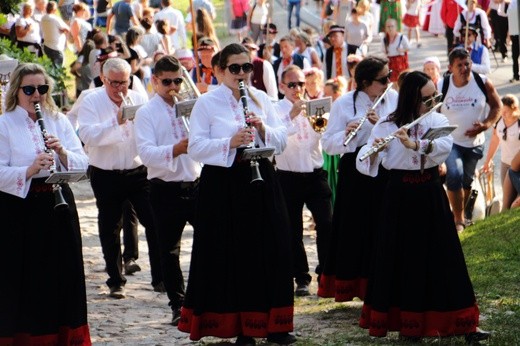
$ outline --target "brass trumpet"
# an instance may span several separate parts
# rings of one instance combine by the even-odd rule
[[[189,115],[179,114],[181,113],[177,107],[177,117],[180,117],[182,121],[185,130],[188,135],[190,131],[190,128]],[[183,101],[183,95],[172,90],[168,93],[172,96],[174,104],[174,105],[178,105],[180,101]],[[183,94],[186,96],[187,96],[187,94]],[[191,109],[190,112],[191,114]]]
[[[316,109],[316,114],[310,115],[307,114],[307,110],[305,108],[303,111],[303,116],[308,118],[310,124],[314,131],[320,134],[324,132],[325,132],[327,126],[328,120],[324,117],[323,116],[325,113],[324,109],[325,108],[321,107]],[[304,100],[301,94],[297,92],[296,97],[300,100]]]

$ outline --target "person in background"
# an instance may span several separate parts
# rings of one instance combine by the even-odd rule
[[[22,5],[22,13],[20,17],[16,20],[15,27],[18,48],[22,49],[26,47],[29,51],[33,53],[39,57],[43,55],[41,46],[42,40],[41,34],[40,27],[39,23],[35,21],[32,17],[33,12],[34,8],[32,3],[27,2]]]
[[[41,24],[41,20],[44,15],[48,13],[46,8],[49,1],[45,0],[33,0],[34,4],[33,19],[37,21],[37,22]]]
[[[350,301],[357,297],[364,299],[374,251],[374,245],[381,199],[373,196],[379,196],[384,189],[386,178],[385,171],[380,172],[376,177],[369,177],[356,170],[356,156],[360,149],[367,141],[374,125],[378,120],[395,110],[397,102],[397,92],[391,88],[373,110],[373,105],[389,86],[389,71],[387,59],[369,56],[359,63],[354,75],[357,87],[339,98],[333,103],[327,129],[323,135],[322,142],[325,152],[332,156],[341,156],[338,167],[338,179],[334,207],[332,228],[328,252],[319,284],[318,297],[333,298],[337,301]],[[357,134],[345,145],[346,139],[350,132],[359,127]],[[354,218],[363,222],[351,222]],[[364,123],[359,122],[366,116]]]
[[[488,48],[479,42],[478,37],[478,32],[476,27],[472,25],[468,25],[468,39],[466,49],[470,52],[470,56],[472,61],[472,71],[481,74],[489,74],[491,70],[490,64],[491,65]],[[465,34],[465,28],[463,28],[460,33],[463,38]]]
[[[110,9],[110,0],[94,0],[95,16],[95,26],[104,28],[106,25],[108,13]]]
[[[441,13],[441,19],[445,26],[445,35],[447,43],[447,55],[451,52],[455,45],[454,28],[456,20],[457,22],[458,17],[462,10],[462,7],[454,0],[442,0]]]
[[[162,35],[154,29],[153,16],[153,8],[147,8],[143,10],[142,18],[140,19],[140,23],[144,31],[140,44],[143,48],[147,54],[147,56],[152,57],[155,51],[160,50],[166,51],[170,54],[169,48],[172,45],[164,45],[162,39]]]
[[[318,99],[323,97],[324,80],[323,79],[323,71],[315,67],[311,68],[303,71],[305,76],[305,92],[304,97],[308,100]]]
[[[348,76],[348,68],[347,63],[348,49],[347,44],[344,39],[345,28],[337,25],[331,25],[326,37],[330,42],[330,47],[326,51],[323,67],[326,80],[340,76]]]
[[[249,10],[249,0],[231,0],[232,11],[231,16],[232,14],[232,19],[230,24],[229,33],[233,35],[237,35],[238,42],[241,42],[243,35],[247,35],[248,26],[247,17],[247,13]]]
[[[374,17],[370,11],[371,9],[370,0],[360,0],[355,8],[360,21],[364,23],[367,26],[370,43],[373,35],[377,35],[377,28],[375,22]]]
[[[156,30],[161,36],[161,46],[162,50],[166,55],[170,55],[175,53],[176,50],[172,43],[170,34],[171,30],[168,20],[164,19],[159,19],[155,21]]]
[[[452,73],[438,84],[438,88],[443,94],[444,102],[440,111],[447,117],[451,125],[459,125],[452,133],[453,145],[450,155],[446,159],[447,172],[446,177],[446,184],[457,231],[462,232],[466,225],[464,218],[464,209],[471,192],[471,185],[473,181],[478,160],[482,158],[485,140],[484,132],[498,120],[502,104],[498,94],[490,79],[472,72],[471,67],[472,63],[468,52],[460,47],[452,50],[449,57],[449,71]],[[479,83],[484,84],[484,90],[480,88]],[[446,92],[442,91],[443,87],[448,88]],[[443,83],[449,83],[446,87]],[[477,82],[478,77],[481,81]]]
[[[511,166],[508,171],[504,182],[503,191],[508,195],[516,196],[514,200],[509,207],[511,209],[520,207],[520,150],[514,157],[511,163]]]
[[[254,44],[262,44],[264,40],[262,34],[262,27],[266,25],[267,23],[268,9],[267,5],[266,0],[255,0],[254,4],[249,14],[248,19],[248,25],[250,29],[251,34],[250,35],[253,40]]]
[[[149,0],[135,0],[132,4],[132,8],[134,13],[138,19],[140,21],[143,17],[143,11],[147,9],[151,10],[153,13],[153,9],[149,7]]]
[[[179,61],[184,68],[185,68],[190,74],[195,66],[195,61],[193,53],[193,51],[189,49],[180,49],[182,50],[178,50],[175,52],[175,56]]]
[[[30,63],[22,63],[11,74],[9,89],[6,95],[6,112],[0,116],[0,158],[0,216],[2,220],[2,248],[0,260],[10,263],[3,270],[3,283],[0,287],[0,340],[5,345],[58,344],[65,340],[74,340],[75,345],[90,346],[91,342],[87,317],[86,291],[79,218],[73,193],[68,184],[61,184],[61,194],[67,205],[57,210],[53,185],[45,182],[53,171],[68,172],[73,170],[86,171],[88,159],[74,130],[65,116],[59,113],[51,95],[54,83],[42,66]],[[35,102],[41,105],[41,118],[48,133],[43,133],[37,121]]]
[[[278,87],[279,91],[279,99],[283,98],[283,90],[279,86],[281,82],[281,76],[283,72],[287,67],[291,65],[295,65],[299,67],[303,70],[309,69],[311,66],[310,62],[301,55],[296,53],[294,53],[295,49],[294,41],[292,40],[290,36],[284,36],[280,41],[281,57],[274,62],[273,66],[276,77]]]
[[[489,41],[491,37],[492,31],[488,19],[486,12],[480,8],[478,8],[478,0],[468,0],[467,10],[462,10],[458,16],[455,22],[454,26],[453,31],[455,38],[454,44],[464,44],[465,37],[461,34],[461,30],[466,27],[466,21],[468,21],[470,25],[474,25],[475,28],[480,32],[481,36],[482,44],[487,47],[491,44]]]
[[[48,56],[55,66],[61,67],[63,65],[64,57],[63,53],[65,49],[67,41],[66,34],[70,33],[70,28],[62,19],[57,16],[57,3],[54,1],[50,1],[47,5],[47,14],[42,17],[41,22],[42,37],[44,41],[43,48],[44,53]]]
[[[511,205],[516,198],[516,193],[510,189],[504,190],[505,178],[508,171],[511,166],[511,162],[516,154],[520,151],[520,110],[518,98],[510,93],[501,98],[503,106],[501,110],[501,117],[494,126],[493,132],[483,167],[483,171],[486,173],[493,170],[493,159],[499,148],[501,153],[500,162],[501,162],[500,173],[500,180],[503,191],[502,209],[505,210],[509,209]]]
[[[357,55],[355,54],[363,55],[367,50],[367,45],[371,40],[371,33],[368,27],[365,22],[361,21],[357,12],[357,8],[353,8],[350,15],[349,20],[347,20],[345,27],[345,37],[347,44],[347,51],[348,55]]]
[[[518,0],[511,0],[511,1],[507,10],[508,20],[509,36],[510,34],[512,57],[512,68],[513,76],[508,82],[513,83],[520,81],[519,67],[520,47],[520,30],[519,19]]]
[[[71,36],[73,37],[74,41],[74,48],[76,53],[81,52],[87,38],[87,34],[92,30],[92,25],[87,21],[90,17],[90,12],[88,6],[84,3],[78,3],[73,6],[74,17],[71,22],[70,27]]]
[[[110,291],[109,296],[116,299],[126,298],[125,285],[127,280],[123,274],[123,265],[120,242],[121,219],[124,202],[129,200],[136,211],[139,221],[143,224],[148,245],[153,289],[161,289],[163,279],[156,232],[149,197],[150,186],[147,177],[147,171],[138,154],[135,142],[134,123],[123,117],[122,107],[126,98],[130,98],[133,104],[139,105],[147,102],[147,97],[129,89],[130,66],[125,60],[118,58],[110,58],[103,64],[103,74],[104,88],[98,88],[85,97],[79,110],[79,136],[88,148],[90,181],[99,212],[98,220],[100,240],[109,277],[106,283]]]
[[[131,21],[133,25],[137,26],[139,25],[139,21],[132,8],[131,3],[132,0],[122,0],[115,3],[107,17],[107,21],[106,28],[108,34],[112,34],[112,26],[114,27],[114,31],[116,35],[123,37],[128,31],[131,26]]]
[[[72,18],[73,14],[73,7],[76,2],[75,0],[60,0],[58,3],[59,12],[60,12],[62,20],[67,23],[69,23]]]
[[[210,39],[205,37],[200,39],[197,46],[199,58],[199,66],[194,68],[192,71],[192,78],[196,85],[198,89],[201,93],[206,93],[209,89],[210,86],[213,86],[218,84],[216,77],[214,75],[213,70],[211,67],[211,60],[212,56],[216,53],[216,48],[215,43]],[[198,81],[197,75],[198,73],[200,77],[200,81]]]
[[[396,82],[400,73],[409,68],[408,51],[411,48],[407,37],[400,33],[397,29],[397,21],[394,19],[387,19],[385,26],[385,35],[382,41],[382,50],[388,59],[389,61],[389,67],[391,71],[391,75],[390,79],[392,82]]]
[[[316,243],[318,255],[318,263],[315,270],[319,280],[327,254],[328,242],[332,219],[331,189],[327,181],[327,173],[323,168],[324,161],[321,146],[321,133],[315,130],[309,122],[310,118],[304,114],[306,106],[306,101],[303,97],[305,90],[305,75],[298,66],[291,65],[283,71],[280,87],[286,96],[275,105],[275,110],[287,129],[288,137],[287,146],[283,152],[275,156],[277,168],[276,173],[282,189],[287,207],[291,228],[293,260],[293,274],[296,285],[295,296],[307,296],[311,295],[309,288],[312,278],[309,272],[309,266],[303,240],[303,229],[302,210],[305,204],[310,211],[316,226]]]
[[[423,337],[445,337],[463,335],[469,344],[489,338],[490,334],[479,330],[479,311],[446,193],[440,181],[438,165],[445,161],[450,154],[453,138],[449,135],[432,140],[422,139],[422,135],[431,128],[449,125],[448,119],[440,113],[434,112],[409,129],[403,127],[432,109],[437,99],[437,90],[427,75],[419,71],[414,71],[407,74],[400,89],[396,110],[375,124],[366,144],[360,149],[356,159],[356,168],[364,174],[375,178],[383,168],[388,170],[388,181],[378,198],[381,202],[376,234],[375,251],[360,320],[360,326],[369,331],[369,335],[375,337],[385,337],[389,331],[397,331],[404,342],[420,343]],[[372,147],[393,133],[395,138],[364,160],[360,160]]]
[[[293,344],[297,339],[289,333],[293,330],[293,314],[294,304],[289,223],[286,208],[272,163],[267,157],[257,161],[260,174],[263,180],[262,185],[251,184],[252,176],[251,163],[241,155],[243,148],[255,141],[260,147],[274,147],[276,154],[280,154],[286,146],[287,132],[277,115],[268,96],[260,90],[246,90],[247,110],[243,109],[239,88],[239,80],[247,80],[252,69],[249,52],[241,44],[230,44],[221,51],[219,66],[223,82],[217,89],[201,96],[197,101],[191,115],[188,151],[191,158],[203,164],[199,186],[197,224],[198,229],[194,236],[191,261],[186,294],[179,324],[179,330],[190,334],[190,339],[195,341],[207,336],[226,338],[237,336],[236,345],[255,345],[255,338],[267,338],[268,343]],[[244,127],[247,118],[252,127]]]
[[[262,31],[264,38],[264,43],[260,44],[258,53],[258,57],[263,59],[272,63],[281,56],[280,45],[276,39],[276,34],[278,33],[276,25],[270,22],[269,25],[264,25]]]
[[[192,40],[199,40],[204,37],[208,37],[215,43],[217,52],[220,48],[220,44],[218,39],[213,21],[209,13],[203,8],[199,8],[196,12],[196,35],[192,35]],[[188,25],[187,30],[191,32],[192,30],[192,25]],[[192,41],[194,46],[195,46],[195,41]]]
[[[438,81],[440,80],[441,76],[441,68],[440,61],[437,56],[426,57],[423,63],[423,72],[427,74],[434,83],[434,84],[437,88]]]
[[[161,10],[155,14],[154,18],[154,22],[161,19],[167,21],[169,25],[170,29],[169,35],[173,46],[176,49],[186,48],[187,42],[186,28],[183,15],[181,11],[173,7],[173,0],[161,0]]]
[[[419,17],[419,13],[421,9],[421,0],[407,0],[406,8],[406,12],[403,20],[403,24],[405,24],[408,29],[408,40],[411,41],[412,39],[412,32],[415,32],[417,48],[421,48],[420,35],[420,26],[421,28]]]
[[[210,16],[213,21],[217,18],[217,14],[216,9],[214,5],[211,0],[193,0],[192,2],[194,10],[194,12],[197,12],[197,10],[202,8],[205,9]],[[187,15],[185,20],[186,24],[190,24],[192,19],[191,16],[191,7],[188,6],[187,11],[186,10]]]
[[[380,0],[380,15],[379,28],[379,32],[386,32],[386,24],[387,20],[391,19],[395,20],[395,24],[397,32],[401,32],[402,15],[401,4],[401,0]]]
[[[293,9],[296,20],[296,27],[300,28],[300,22],[301,0],[287,0],[288,2],[288,6],[287,10],[288,14],[288,27],[289,31],[292,27],[292,21]]]
[[[506,63],[508,59],[507,52],[507,42],[506,42],[508,34],[508,21],[507,8],[509,5],[510,1],[500,0],[494,0],[489,3],[493,3],[497,6],[496,15],[492,19],[490,16],[490,25],[492,25],[493,36],[495,40],[495,47],[490,48],[501,53],[502,58],[502,62]]]
[[[340,76],[328,80],[325,82],[324,89],[324,96],[326,97],[330,96],[331,97],[333,102],[339,98],[341,96],[347,92],[347,89],[348,83],[344,76]]]
[[[135,138],[139,155],[147,169],[150,186],[150,201],[156,226],[162,266],[163,281],[172,311],[172,325],[177,326],[181,316],[181,308],[184,301],[185,291],[184,280],[179,260],[182,233],[187,221],[191,224],[197,233],[197,224],[195,214],[195,200],[201,168],[200,164],[192,160],[187,154],[189,128],[185,128],[185,123],[176,112],[174,95],[179,93],[183,82],[181,66],[178,60],[172,56],[164,56],[155,64],[151,82],[156,93],[150,100],[137,111],[135,123]]]
[[[304,31],[299,31],[296,35],[294,40],[295,46],[295,53],[302,55],[305,58],[311,63],[311,66],[320,69],[322,68],[322,63],[316,50],[313,46],[310,38]]]
[[[251,62],[253,65],[253,71],[251,75],[250,85],[265,92],[270,97],[274,100],[278,100],[278,90],[273,67],[270,63],[258,57],[257,53],[259,48],[250,37],[245,37],[242,41],[242,45],[246,47],[249,51],[251,56]]]

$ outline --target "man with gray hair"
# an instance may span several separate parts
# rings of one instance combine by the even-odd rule
[[[137,214],[139,221],[144,227],[149,250],[152,282],[155,291],[163,291],[160,257],[149,196],[150,184],[147,178],[147,170],[138,154],[135,140],[133,120],[124,117],[122,110],[128,102],[137,105],[145,103],[147,98],[132,90],[129,90],[130,66],[124,59],[112,58],[107,60],[103,66],[103,78],[104,88],[99,88],[88,94],[84,99],[78,113],[79,129],[79,136],[88,148],[90,180],[98,209],[98,223],[100,240],[109,278],[106,283],[110,289],[110,297],[121,299],[126,296],[124,288],[126,280],[122,273],[122,261],[120,235],[123,204],[127,200],[131,202]]]

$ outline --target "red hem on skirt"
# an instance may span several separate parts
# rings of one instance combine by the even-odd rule
[[[182,307],[181,318],[177,329],[183,332],[190,333],[190,340],[197,341],[206,336],[213,336],[221,338],[231,338],[240,335],[253,337],[264,338],[270,333],[293,332],[293,321],[294,309],[291,305],[290,307],[275,308],[271,308],[269,312],[230,312],[224,313],[206,312],[200,315],[194,315],[194,310]]]
[[[365,329],[369,329],[369,335],[378,337],[382,337],[386,336],[388,331],[399,331],[402,336],[411,337],[441,337],[462,335],[475,332],[479,321],[479,310],[476,304],[467,308],[451,311],[431,311],[417,312],[403,311],[398,308],[390,308],[388,312],[380,312],[372,309],[366,303],[363,307],[359,325]]]
[[[409,28],[413,28],[418,27],[420,26],[419,17],[420,16],[409,15],[411,14],[405,14],[405,16],[403,18],[402,23],[406,25]]]
[[[0,346],[15,345],[30,345],[34,346],[43,345],[63,345],[86,346],[92,345],[88,325],[84,325],[77,328],[63,327],[59,327],[59,332],[55,334],[41,335],[36,336],[28,333],[20,333],[16,334],[12,337],[0,337]]]
[[[338,280],[335,275],[327,275],[321,274],[317,295],[323,298],[335,298],[336,302],[352,301],[356,296],[363,301],[366,293],[367,282],[367,278],[359,278],[351,280]]]

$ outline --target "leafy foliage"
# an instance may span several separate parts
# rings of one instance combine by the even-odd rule
[[[19,7],[19,6],[22,1],[23,0],[2,0],[0,3],[0,13],[5,14],[13,13],[14,14]]]
[[[69,77],[67,76],[65,68],[61,67],[56,67],[47,56],[39,57],[29,51],[25,47],[23,50],[19,48],[8,39],[0,39],[0,52],[14,59],[16,59],[21,63],[36,63],[44,67],[48,74],[54,79],[55,83],[55,92],[60,92],[65,90],[65,82]]]

